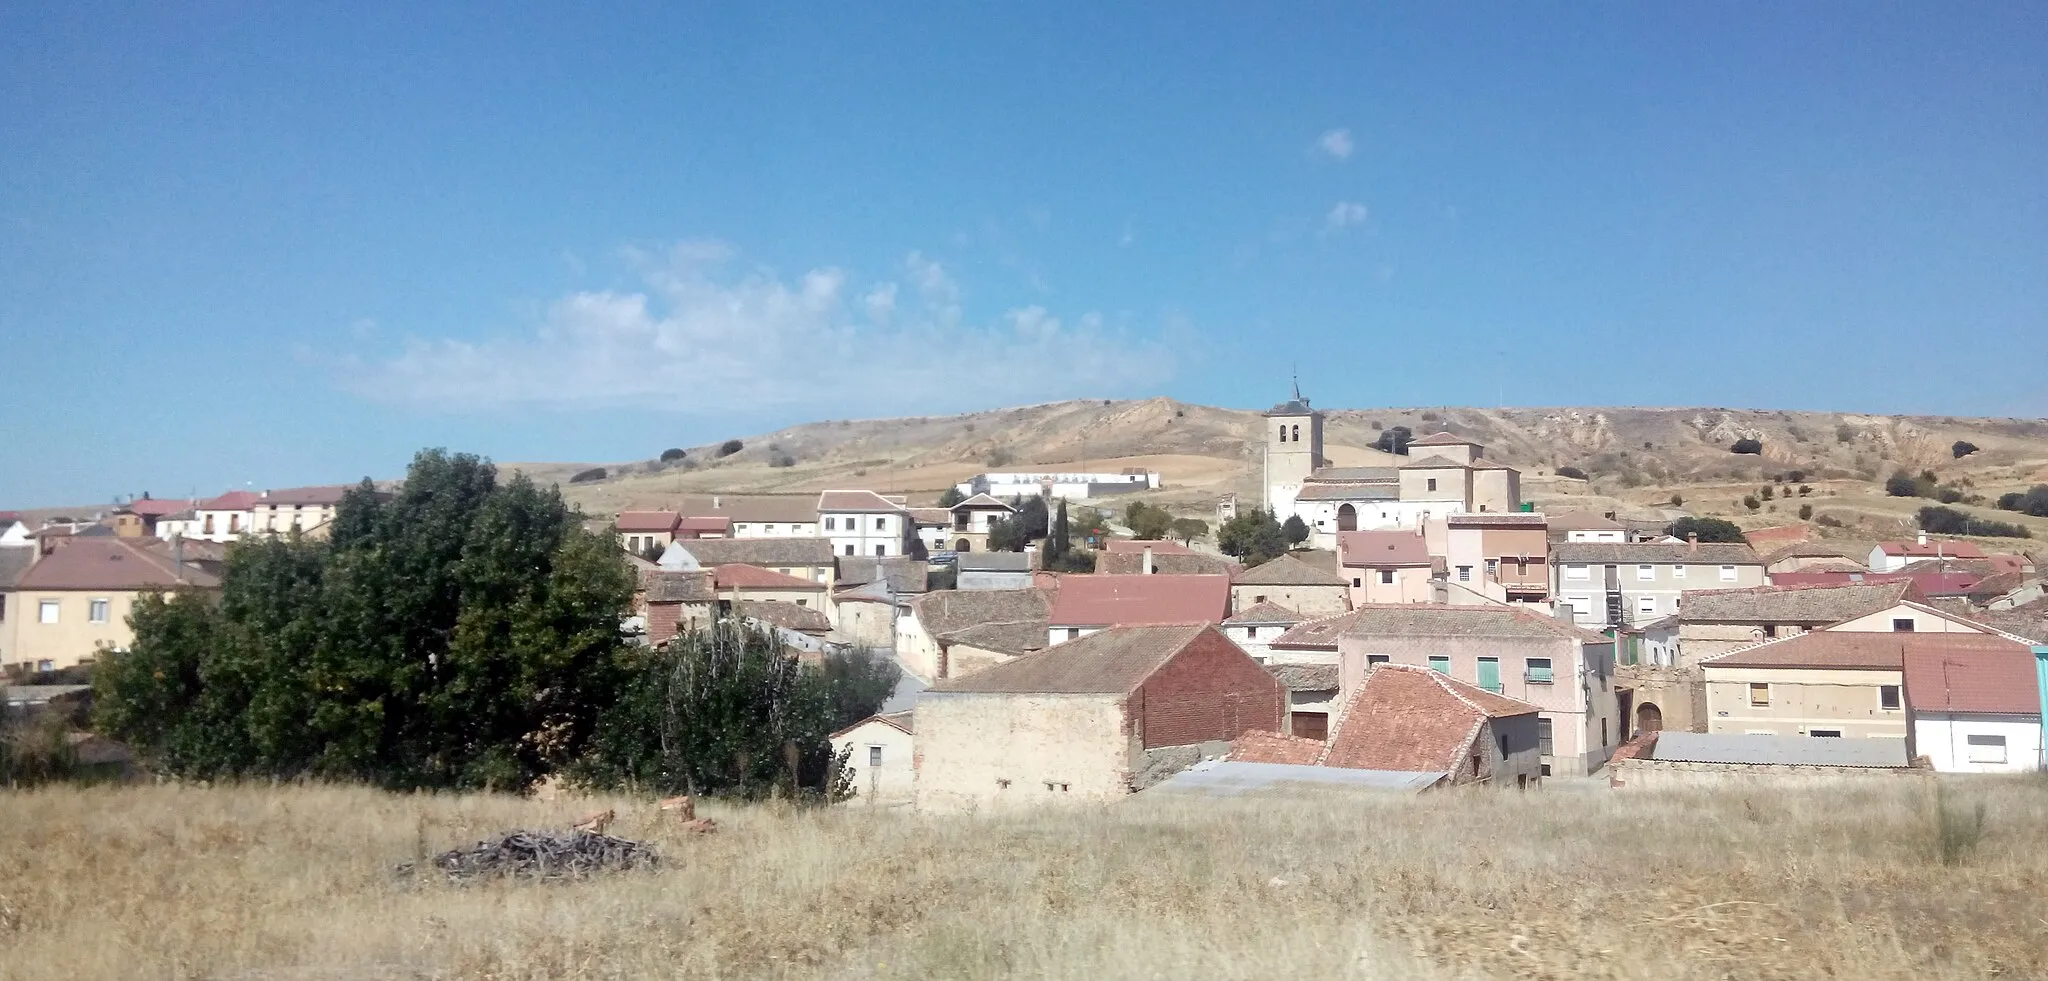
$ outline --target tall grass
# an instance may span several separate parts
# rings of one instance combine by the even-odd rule
[[[0,795],[0,979],[651,978],[1485,978],[1960,978],[2048,976],[2048,785],[1992,779],[1972,786],[1996,817],[1965,863],[1947,867],[1927,846],[1926,789],[1903,781],[1614,794],[1446,792],[1416,798],[1314,797],[1283,801],[1131,800],[1110,808],[999,818],[925,818],[899,809],[708,808],[721,833],[690,839],[662,824],[652,803],[621,798],[542,801],[487,795],[403,796],[325,786],[50,788]],[[569,884],[399,882],[391,865],[514,827],[559,827],[603,805],[619,810],[614,833],[654,840],[666,859],[661,870]]]

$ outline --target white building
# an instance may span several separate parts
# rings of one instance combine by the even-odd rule
[[[1929,560],[1983,559],[1984,552],[1973,542],[1932,539],[1923,531],[1914,542],[1883,542],[1874,547],[1867,563],[1870,571],[1881,574],[1897,572],[1912,563]]]
[[[872,716],[830,736],[835,753],[844,756],[857,802],[883,804],[911,802],[915,791],[915,764],[913,746],[913,712],[903,712]]]
[[[1158,489],[1163,486],[1160,473],[1138,470],[1128,470],[1120,472],[986,472],[955,486],[962,495],[984,494],[1003,499],[1044,494],[1053,498],[1075,500]]]
[[[865,490],[829,490],[820,494],[816,508],[820,536],[830,540],[836,556],[898,556],[907,554],[915,537],[914,521],[903,498],[890,498]]]
[[[1562,534],[1562,541],[1574,543],[1598,542],[1611,543],[1623,543],[1627,541],[1626,528],[1621,522],[1593,511],[1577,510],[1548,515],[1548,529],[1553,536]]]
[[[32,547],[35,543],[32,531],[16,512],[0,512],[0,547]]]
[[[2014,773],[2048,768],[2043,755],[2043,704],[2038,679],[2048,675],[2048,645],[2030,650],[1973,651],[1964,656],[1950,656],[1941,651],[1907,649],[1903,655],[1905,700],[1912,723],[1911,739],[1914,754],[1927,757],[1937,771],[1963,773]]]

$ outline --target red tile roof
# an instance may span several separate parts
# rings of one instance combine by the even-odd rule
[[[1702,660],[1704,668],[1807,668],[1853,670],[1900,670],[1907,652],[1929,652],[1933,656],[1973,656],[1977,654],[2030,650],[2025,644],[1992,634],[1974,633],[1862,632],[1822,630],[1766,642]]]
[[[1360,769],[1418,772],[1452,772],[1460,768],[1483,722],[1489,718],[1536,714],[1538,707],[1468,685],[1429,669],[1402,665],[1381,665],[1374,668],[1340,711],[1320,764]]]
[[[1914,711],[2021,715],[2038,716],[2041,710],[2034,654],[2022,645],[2012,645],[2010,650],[1983,650],[1947,651],[1934,648],[1913,648],[1904,652],[1904,678],[1906,703]]]
[[[1338,533],[1338,552],[1342,566],[1353,567],[1427,566],[1432,562],[1424,536],[1405,531],[1355,531]]]
[[[904,505],[869,490],[826,490],[819,495],[816,510],[820,513],[830,512],[839,513],[853,512],[860,513],[893,513],[907,510]]]
[[[710,532],[729,533],[732,522],[730,518],[719,516],[706,516],[702,517],[686,517],[679,520],[676,526],[676,531],[681,532],[701,533]]]
[[[121,591],[152,589],[169,589],[182,584],[207,587],[218,586],[218,578],[189,561],[180,569],[161,541],[148,538],[76,537],[71,543],[41,558],[20,575],[13,588],[24,590],[98,590]]]
[[[1157,670],[1206,635],[1244,657],[1238,649],[1212,627],[1200,624],[1127,626],[1104,630],[962,676],[937,681],[926,691],[934,693],[959,692],[1021,694],[1046,693],[1083,694],[1125,694],[1133,691]],[[1278,693],[1277,680],[1266,691]]]
[[[1229,577],[1216,575],[1071,575],[1062,577],[1052,606],[1050,623],[1055,626],[1087,626],[1204,623],[1219,623],[1227,616],[1230,593]]]
[[[161,517],[173,514],[191,507],[192,501],[181,499],[164,499],[140,498],[130,502],[121,509],[146,517]]]
[[[216,497],[197,503],[194,507],[198,510],[231,511],[247,511],[262,498],[257,492],[245,490],[228,491]]]
[[[803,589],[823,591],[827,586],[823,583],[777,572],[756,566],[743,564],[725,564],[713,568],[716,587],[720,589],[738,588]]]
[[[1326,746],[1321,740],[1308,739],[1269,731],[1252,730],[1244,733],[1233,742],[1228,758],[1233,761],[1276,764],[1312,765],[1317,762]]]
[[[678,513],[671,511],[625,511],[618,514],[615,525],[620,532],[673,532],[679,520]]]
[[[1966,541],[1931,539],[1925,546],[1916,542],[1882,542],[1877,547],[1887,555],[1920,558],[1943,556],[1950,558],[1969,559],[1983,558],[1985,553],[1974,543]]]
[[[1141,553],[1149,547],[1155,555],[1176,554],[1194,554],[1192,549],[1175,542],[1162,540],[1114,539],[1106,544],[1104,551],[1111,553]]]

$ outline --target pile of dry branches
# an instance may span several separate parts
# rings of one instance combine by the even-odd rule
[[[579,829],[565,834],[541,831],[513,831],[466,848],[450,850],[433,857],[427,864],[454,882],[489,877],[514,877],[552,880],[584,878],[599,872],[651,868],[659,864],[657,855],[644,843]],[[403,863],[394,870],[399,877],[412,877],[416,872],[415,863]]]

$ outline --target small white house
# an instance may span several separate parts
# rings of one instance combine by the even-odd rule
[[[1937,651],[1907,650],[1904,655],[1904,690],[1912,726],[1913,753],[1927,757],[1936,771],[1956,773],[2003,773],[2030,772],[2048,767],[2043,755],[2043,705],[2037,680],[2048,662],[2048,646],[2026,650],[2015,645],[2014,650],[1976,651],[1967,656],[1946,656]]]
[[[1261,663],[1268,662],[1271,652],[1271,642],[1289,629],[1309,619],[1300,614],[1272,602],[1260,602],[1223,621],[1225,635]]]
[[[829,490],[821,493],[817,507],[821,535],[830,540],[834,555],[886,557],[906,555],[909,551],[909,543],[916,538],[912,515],[901,498],[890,498],[865,490]]]
[[[835,753],[844,754],[856,796],[855,801],[879,804],[905,804],[911,802],[915,787],[915,765],[913,751],[913,712],[903,712],[872,716],[830,736]]]

